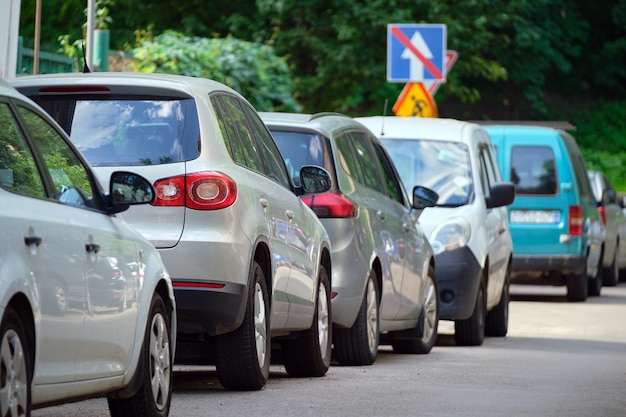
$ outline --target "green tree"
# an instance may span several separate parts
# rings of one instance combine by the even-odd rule
[[[190,37],[174,31],[167,31],[153,38],[147,35],[147,39],[139,39],[139,46],[134,49],[133,54],[138,63],[137,70],[144,72],[158,72],[208,78],[224,83],[245,96],[256,109],[268,111],[299,111],[301,108],[294,98],[292,90],[292,81],[286,61],[276,56],[271,46],[239,40],[231,37],[223,38],[210,38]]]

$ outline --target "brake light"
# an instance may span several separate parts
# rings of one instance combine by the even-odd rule
[[[340,193],[324,193],[320,194],[311,194],[302,197],[302,201],[312,209],[319,218],[339,218],[356,217],[358,210],[358,205],[346,196]]]
[[[606,221],[607,223],[606,216],[606,211],[604,206],[600,206],[599,208],[598,206],[598,211],[601,217],[603,225],[607,226],[606,225]]]
[[[568,215],[569,219],[568,230],[568,234],[576,236],[582,236],[583,232],[583,221],[582,210],[581,206],[577,205],[569,206],[569,213]]]
[[[157,180],[154,185],[156,192],[156,198],[152,205],[155,206],[184,206],[192,209],[201,210],[218,210],[231,206],[237,198],[237,189],[235,181],[225,174],[215,171],[210,172],[203,172]]]

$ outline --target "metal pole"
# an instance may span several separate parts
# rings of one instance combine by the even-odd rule
[[[85,63],[91,71],[93,68],[93,59],[94,41],[95,19],[95,0],[88,0],[87,13],[87,19],[86,50]]]
[[[41,0],[37,0],[36,3],[35,27],[34,42],[33,70],[33,74],[38,74],[39,70],[39,61],[40,39],[41,13]]]

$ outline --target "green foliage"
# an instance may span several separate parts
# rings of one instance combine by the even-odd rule
[[[167,73],[208,78],[224,83],[245,96],[255,108],[261,111],[300,111],[300,105],[293,99],[291,77],[285,60],[275,55],[273,47],[235,39],[231,37],[221,38],[210,38],[190,37],[174,31],[167,31],[152,39],[144,33],[133,53],[138,62],[137,71]]]

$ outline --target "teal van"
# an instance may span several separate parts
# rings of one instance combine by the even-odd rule
[[[603,227],[581,152],[573,137],[563,130],[548,127],[517,125],[486,125],[486,129],[496,150],[497,158],[504,181],[510,181],[516,185],[516,197],[512,205],[508,206],[509,222],[513,242],[512,283],[533,284],[566,285],[568,301],[585,301],[588,295],[599,295],[602,284],[601,269],[599,265],[602,253]]]

